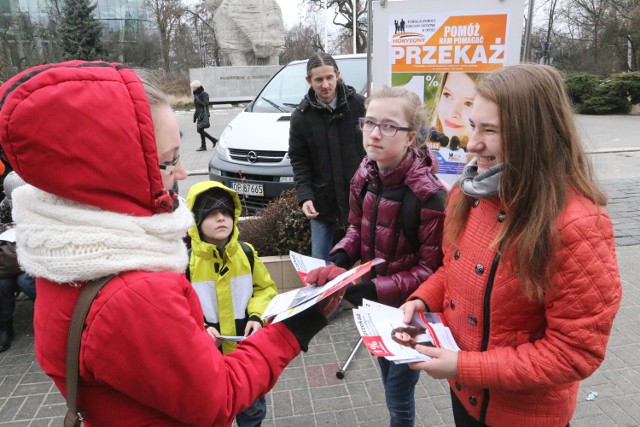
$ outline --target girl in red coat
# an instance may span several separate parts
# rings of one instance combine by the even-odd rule
[[[560,74],[552,67],[537,65],[516,65],[489,74],[478,83],[478,93],[470,118],[473,133],[466,148],[476,157],[465,169],[459,185],[453,190],[447,205],[443,245],[444,255],[443,266],[418,288],[403,306],[407,322],[415,310],[442,312],[460,348],[460,353],[417,345],[417,350],[431,357],[429,361],[412,364],[412,368],[423,370],[433,377],[449,381],[456,426],[567,426],[575,409],[579,381],[591,375],[603,361],[613,320],[620,304],[621,286],[615,252],[612,224],[604,208],[606,198],[594,181],[591,168],[580,141]]]
[[[310,309],[278,324],[266,326],[241,343],[232,354],[223,355],[205,329],[203,313],[197,296],[184,274],[189,259],[182,239],[194,222],[190,212],[171,190],[176,181],[187,177],[180,159],[180,135],[177,122],[165,96],[126,66],[101,62],[74,61],[38,66],[18,74],[0,88],[0,143],[16,172],[28,183],[13,192],[19,259],[26,272],[37,277],[37,294],[34,318],[36,359],[45,372],[66,397],[66,346],[72,312],[81,291],[87,281],[110,275],[114,276],[97,295],[90,308],[82,335],[79,362],[78,404],[86,426],[231,426],[235,415],[249,407],[254,400],[271,389],[287,364],[308,346],[310,338],[327,323],[322,310]]]

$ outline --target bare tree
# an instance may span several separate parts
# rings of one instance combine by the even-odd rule
[[[309,23],[298,23],[290,29],[285,31],[285,49],[280,58],[280,63],[285,64],[293,60],[306,59],[315,53],[322,50],[322,41],[320,36],[317,31],[317,26]]]
[[[365,52],[367,48],[367,13],[366,0],[303,0],[308,6],[308,11],[313,13],[324,10],[325,1],[327,2],[327,8],[332,10],[334,14],[333,20],[333,24],[342,28],[341,32],[350,33],[353,38],[353,14],[355,6],[356,18],[356,50],[360,53]]]
[[[187,19],[193,32],[194,51],[197,55],[201,67],[222,65],[220,49],[215,30],[213,26],[213,9],[204,3],[200,3],[185,9],[188,15]]]
[[[162,67],[165,74],[169,74],[171,67],[171,57],[172,45],[176,32],[181,24],[181,17],[185,9],[180,0],[146,0],[146,6],[152,17],[159,34],[160,47],[162,62]]]
[[[543,43],[542,50],[542,64],[550,64],[550,58],[551,38],[556,11],[556,8],[559,0],[549,0],[548,5],[548,15],[546,38]]]

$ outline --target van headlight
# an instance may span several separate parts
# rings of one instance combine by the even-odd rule
[[[216,145],[216,151],[219,159],[225,161],[229,161],[230,159],[228,145],[227,146],[229,136],[232,131],[231,126],[226,126],[221,135]]]

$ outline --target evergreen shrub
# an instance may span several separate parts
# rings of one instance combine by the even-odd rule
[[[291,189],[284,192],[276,199],[270,203],[254,217],[247,218],[239,223],[240,233],[240,240],[251,243],[261,256],[288,255],[290,250],[304,254],[311,254],[311,243],[310,222],[301,211],[297,202],[295,190]]]

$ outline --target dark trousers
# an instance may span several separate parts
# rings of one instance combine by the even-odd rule
[[[199,129],[198,127],[197,131],[200,135],[201,139],[201,146],[202,148],[206,148],[206,139],[209,139],[212,143],[212,145],[214,148],[217,142],[217,139],[206,132],[205,129]]]
[[[457,427],[490,427],[485,424],[480,422],[471,416],[464,407],[453,391],[454,390],[450,390],[450,393],[455,425]],[[568,423],[565,427],[571,427]]]

